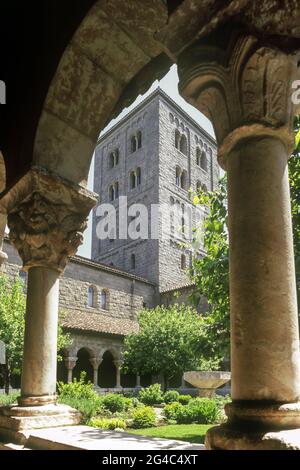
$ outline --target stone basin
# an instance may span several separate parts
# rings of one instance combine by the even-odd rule
[[[184,373],[184,380],[192,385],[198,389],[200,397],[214,397],[216,389],[220,387],[231,380],[231,373],[224,371],[188,371]]]

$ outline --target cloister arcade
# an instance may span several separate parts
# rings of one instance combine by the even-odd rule
[[[5,13],[7,20],[1,33],[12,48],[9,57],[2,57],[3,75],[7,90],[7,105],[1,107],[0,211],[2,228],[8,223],[11,239],[18,251],[28,272],[26,327],[21,390],[18,407],[11,408],[9,416],[0,416],[1,430],[10,430],[11,422],[24,423],[34,406],[36,414],[47,415],[48,427],[57,421],[51,408],[56,401],[56,343],[59,276],[80,244],[88,215],[97,202],[97,195],[85,189],[93,151],[99,133],[106,123],[165,73],[174,62],[178,64],[180,94],[213,122],[219,149],[219,163],[228,172],[230,259],[232,404],[226,408],[229,423],[210,430],[206,440],[207,448],[239,449],[289,447],[300,448],[300,372],[299,339],[287,165],[287,160],[293,149],[293,115],[299,111],[291,100],[292,84],[299,76],[300,46],[299,3],[292,0],[234,0],[201,2],[194,0],[174,1],[144,0],[142,9],[138,0],[83,0],[79,2],[61,2],[50,0],[37,12],[35,2],[11,2]],[[100,357],[89,357],[94,376]],[[119,359],[111,350],[119,384]],[[73,421],[56,405],[56,416],[61,412],[66,424]],[[77,360],[87,360],[86,355],[76,352]],[[68,359],[71,371],[72,353]]]

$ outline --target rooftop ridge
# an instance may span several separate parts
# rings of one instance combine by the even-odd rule
[[[217,145],[216,140],[204,129],[200,126],[194,118],[193,118],[163,90],[159,86],[146,97],[136,106],[121,119],[108,130],[103,134],[99,137],[97,142],[96,147],[112,134],[113,134],[116,129],[124,124],[128,120],[130,119],[148,104],[151,100],[157,96],[161,96],[162,97],[177,110],[177,112],[181,113],[187,121],[188,121],[195,127],[216,147]]]

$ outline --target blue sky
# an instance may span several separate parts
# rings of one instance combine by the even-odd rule
[[[117,118],[113,119],[102,132],[103,133],[109,129],[127,114],[147,96],[159,86],[162,89],[179,105],[201,126],[209,133],[214,136],[213,128],[209,120],[205,116],[190,105],[178,94],[178,81],[177,66],[173,65],[165,76],[161,81],[155,81],[146,93],[138,97],[130,107],[124,109]],[[90,258],[91,254],[92,217],[90,213],[88,227],[84,234],[84,240],[83,244],[78,251],[78,255]],[[88,182],[88,188],[92,190],[93,188],[93,176],[94,162],[92,159]]]

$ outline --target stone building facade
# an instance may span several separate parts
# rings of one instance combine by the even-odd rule
[[[63,353],[64,358],[63,362],[58,363],[58,380],[69,381],[74,377],[79,378],[81,370],[86,371],[88,377],[96,387],[101,389],[125,387],[134,387],[137,382],[136,377],[120,375],[124,345],[124,336],[138,330],[137,313],[145,306],[152,307],[159,303],[159,297],[156,286],[152,283],[135,275],[124,272],[118,269],[77,256],[72,258],[65,271],[60,283],[59,306],[62,317],[61,322],[65,331],[69,333],[71,338],[71,344]],[[2,268],[3,272],[12,277],[20,276],[26,288],[26,274],[21,270],[22,262],[17,252],[8,239],[5,239],[3,249],[8,257]],[[142,377],[137,380],[141,385],[150,383],[151,377]]]
[[[214,190],[218,184],[219,169],[216,157],[216,144],[213,138],[209,135],[163,91],[158,88],[136,108],[107,132],[100,137],[95,152],[94,191],[99,194],[99,205],[94,211],[93,222],[92,258],[146,278],[158,285],[160,290],[171,288],[189,282],[186,270],[190,265],[191,254],[188,244],[191,234],[191,228],[199,224],[206,214],[200,210],[196,210],[192,203],[192,195],[201,189]],[[107,230],[107,238],[99,240],[97,227],[104,219],[105,209],[99,213],[99,207],[106,204],[111,204],[116,208],[117,220],[116,229]],[[143,204],[147,211],[148,227],[139,226],[141,237],[136,239],[127,236],[127,227],[133,224],[139,225],[139,220],[134,219],[135,214],[139,217],[140,213],[132,204]],[[128,217],[124,211],[124,203],[125,197],[128,208]]]

